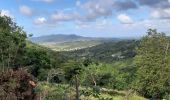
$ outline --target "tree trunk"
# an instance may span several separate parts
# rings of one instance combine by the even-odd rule
[[[48,84],[49,82],[50,78],[49,80],[50,76],[48,71],[47,80],[46,80]]]
[[[15,51],[15,52],[13,56],[13,59],[12,62],[14,66],[16,62],[15,63],[17,56],[19,47],[17,45]],[[21,66],[16,66],[19,67]]]
[[[92,74],[90,74],[94,85],[95,87],[97,84]]]
[[[79,97],[79,84],[77,75],[75,76],[76,88],[76,100],[80,100]]]
[[[7,68],[9,68],[10,67],[11,57],[9,49],[8,52],[8,63]]]
[[[1,48],[1,54],[2,66],[2,72],[4,72],[4,61],[3,52]]]

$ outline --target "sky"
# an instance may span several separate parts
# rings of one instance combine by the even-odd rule
[[[34,37],[39,36],[54,34],[74,34],[89,37],[140,37],[146,35],[147,29],[152,28],[156,29],[161,32],[165,32],[168,35],[170,35],[170,0],[0,0],[0,4],[1,16],[5,15],[11,17],[18,25],[23,27],[25,31],[29,34],[33,34]]]

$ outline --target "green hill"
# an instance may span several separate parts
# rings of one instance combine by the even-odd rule
[[[135,49],[136,47],[139,43],[139,41],[133,40],[121,40],[123,41],[114,42],[110,42],[104,43],[91,47],[78,50],[70,51],[60,52],[61,56],[72,59],[88,58],[93,59],[97,61],[107,62],[111,62],[117,60],[133,58],[135,55]]]
[[[58,34],[60,35],[52,35],[37,37],[30,38],[29,40],[33,42],[34,43],[36,43],[49,48],[56,51],[70,51],[86,48],[98,45],[103,43],[113,41],[117,41],[121,39],[115,38],[98,38],[86,37],[74,35],[64,35]]]

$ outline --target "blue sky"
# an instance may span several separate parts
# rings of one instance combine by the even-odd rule
[[[146,34],[147,28],[155,28],[162,32],[170,33],[170,0],[0,0],[0,5],[1,15],[6,15],[12,17],[20,26],[24,27],[24,29],[28,34],[31,33],[35,36],[39,36],[53,34],[75,34],[83,36],[94,37],[140,37]]]

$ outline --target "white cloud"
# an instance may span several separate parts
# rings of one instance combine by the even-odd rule
[[[40,17],[36,19],[35,18],[34,23],[37,25],[42,25],[46,23],[47,22],[46,18],[42,17]]]
[[[42,0],[43,2],[50,3],[54,1],[55,0]]]
[[[95,1],[97,0],[93,0],[89,1],[85,3],[80,6],[83,10],[84,11],[86,12],[85,19],[90,20],[95,19],[99,17],[104,17],[113,15],[112,14],[112,10],[114,1],[112,0],[101,0]]]
[[[124,14],[121,14],[117,16],[118,20],[123,24],[132,24],[133,22],[133,21],[128,15]]]
[[[47,3],[51,3],[55,1],[56,0],[31,0],[34,1],[38,1]]]
[[[76,5],[76,9],[68,8],[61,11],[55,12],[50,15],[50,23],[63,22],[71,21],[75,21],[77,20],[87,22],[94,21],[100,18],[108,18],[112,16],[115,10],[116,12],[118,9],[125,10],[131,9],[136,7],[132,4],[134,2],[129,2],[119,1],[115,2],[114,0],[88,0],[85,2],[81,2],[80,0],[76,0],[75,5]],[[36,1],[45,1],[43,0],[33,0]],[[129,25],[129,22],[128,23]]]
[[[89,28],[90,26],[90,24],[86,22],[79,21],[75,21],[76,27],[78,29],[85,28]]]
[[[166,8],[162,9],[154,9],[151,13],[151,17],[154,18],[166,18],[164,19],[169,18],[170,18],[170,8]]]
[[[76,6],[78,6],[78,8],[81,4],[82,3],[78,0],[77,2],[76,0]]]
[[[21,5],[19,9],[21,13],[27,16],[31,16],[33,13],[32,9],[30,7],[23,5],[22,7]]]
[[[7,16],[13,18],[14,17],[10,12],[9,10],[1,10],[1,15],[0,16]]]
[[[64,21],[68,21],[73,20],[74,16],[73,14],[68,14],[61,12],[56,12],[58,13],[53,13],[51,16],[51,18],[52,20],[57,22]]]
[[[137,5],[133,2],[129,0],[125,1],[127,0],[122,1],[120,0],[88,0],[88,1],[84,3],[79,3],[81,2],[77,1],[76,6],[77,4],[79,8],[80,7],[84,13],[84,19],[89,20],[94,20],[101,17],[108,17],[112,16],[112,14],[120,10],[125,11],[131,9],[136,9],[137,7]]]
[[[125,25],[127,24],[123,25],[122,25],[118,27],[116,27],[122,31],[124,31],[124,33],[131,33],[128,35],[135,33],[137,37],[138,36],[142,36],[146,35],[146,31],[150,28],[154,29],[158,29],[158,31],[167,33],[168,35],[170,31],[169,32],[170,26],[170,20],[168,19],[147,19],[140,21],[133,23],[135,24]]]
[[[76,28],[80,29],[85,28],[92,28],[93,26],[93,29],[104,29],[108,27],[111,27],[112,26],[112,22],[109,20],[104,19],[102,20],[97,20],[93,22],[89,22],[77,21],[75,22],[76,26]]]
[[[96,28],[103,29],[107,27],[109,27],[113,26],[112,23],[112,22],[113,21],[104,19],[102,20],[96,21],[96,26],[95,24]]]

